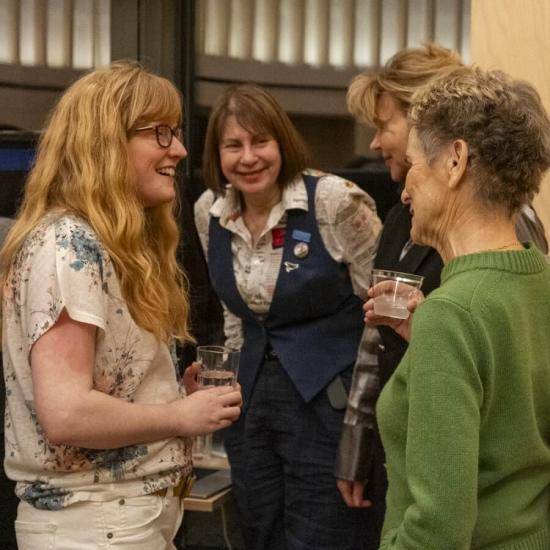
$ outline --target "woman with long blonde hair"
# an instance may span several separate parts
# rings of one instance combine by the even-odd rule
[[[174,340],[188,340],[188,305],[183,276],[174,258],[179,234],[174,217],[176,165],[187,155],[181,140],[181,97],[171,83],[133,63],[122,62],[89,73],[70,87],[54,110],[38,146],[37,157],[26,184],[22,206],[0,256],[2,286],[3,359],[7,393],[5,473],[17,482],[16,492],[20,499],[16,527],[19,548],[57,548],[94,548],[114,544],[121,548],[174,548],[172,540],[181,519],[183,494],[191,471],[189,437],[228,426],[240,415],[240,392],[231,388],[212,388],[181,398],[171,351]]]

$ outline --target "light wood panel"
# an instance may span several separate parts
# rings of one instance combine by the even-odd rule
[[[485,68],[504,70],[515,77],[527,80],[536,86],[546,107],[550,112],[550,58],[547,54],[550,32],[550,2],[546,0],[472,0],[471,9],[471,53],[472,61]],[[550,174],[547,174],[541,187],[541,191],[535,200],[534,205],[545,226],[547,238],[550,239]]]

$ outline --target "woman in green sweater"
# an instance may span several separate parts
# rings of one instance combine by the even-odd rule
[[[413,214],[411,235],[414,242],[435,247],[445,262],[440,288],[432,293],[414,313],[408,351],[380,398],[377,409],[381,434],[386,452],[389,487],[381,549],[420,550],[549,550],[550,538],[550,265],[536,247],[516,241],[514,219],[521,205],[530,201],[538,190],[543,172],[550,166],[550,122],[536,91],[526,82],[514,81],[500,72],[463,67],[418,94],[408,116],[412,125],[406,160],[411,164],[402,198]],[[369,322],[390,324],[403,335],[408,335],[409,325],[374,316],[371,299],[366,307]]]

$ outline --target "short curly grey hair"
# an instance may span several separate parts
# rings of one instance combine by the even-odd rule
[[[550,119],[535,88],[525,81],[513,79],[501,71],[485,71],[476,67],[462,67],[415,93],[409,112],[409,121],[415,129],[429,159],[433,159],[442,146],[456,139],[462,139],[467,142],[470,152],[469,168],[475,176],[478,196],[486,205],[499,205],[504,207],[508,213],[513,214],[524,204],[531,201],[538,191],[543,173],[550,165]]]

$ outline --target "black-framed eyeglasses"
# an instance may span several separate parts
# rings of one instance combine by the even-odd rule
[[[183,132],[180,127],[172,128],[170,126],[161,124],[162,125],[152,125],[139,128],[135,129],[135,132],[139,132],[149,130],[154,130],[156,137],[158,145],[162,148],[168,148],[171,146],[173,137],[177,138],[182,143],[183,136]]]

